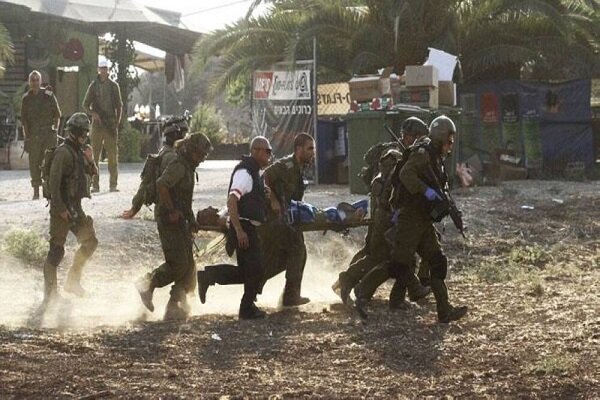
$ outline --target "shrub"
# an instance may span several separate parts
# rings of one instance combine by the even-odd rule
[[[140,154],[142,142],[142,135],[140,131],[134,128],[127,122],[125,122],[119,132],[119,139],[118,143],[119,149],[119,162],[140,162],[141,160]]]
[[[190,125],[191,132],[200,132],[205,134],[210,139],[213,146],[220,143],[224,137],[225,125],[222,116],[218,113],[214,107],[207,104],[202,104],[193,113]]]
[[[23,229],[11,229],[6,235],[4,239],[4,249],[14,257],[29,263],[37,263],[42,261],[45,259],[48,249],[48,243],[35,232],[33,230]]]

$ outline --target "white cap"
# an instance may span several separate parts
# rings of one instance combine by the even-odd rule
[[[102,68],[104,67],[109,68],[110,66],[110,61],[105,58],[100,58],[98,62],[98,68]]]

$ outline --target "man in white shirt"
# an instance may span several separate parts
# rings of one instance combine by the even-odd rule
[[[256,319],[265,317],[265,312],[259,309],[254,303],[261,288],[264,275],[264,268],[262,246],[256,228],[266,221],[266,209],[267,205],[266,190],[260,171],[268,165],[272,154],[272,150],[268,139],[259,136],[254,138],[250,144],[250,156],[243,156],[241,161],[234,169],[230,182],[228,193],[227,205],[229,213],[229,226],[227,236],[228,246],[235,247],[238,265],[223,265],[207,266],[204,271],[198,272],[199,295],[202,303],[205,302],[208,286],[217,283],[223,285],[244,283],[244,294],[241,300],[239,312],[239,319]]]

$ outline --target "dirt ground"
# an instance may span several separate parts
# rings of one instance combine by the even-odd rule
[[[106,165],[102,166],[103,191],[84,203],[84,207],[94,219],[100,246],[86,268],[83,282],[89,293],[84,299],[68,297],[54,310],[41,317],[35,312],[42,298],[42,263],[29,264],[13,258],[3,246],[0,252],[0,398],[80,398],[271,398],[376,398],[600,398],[600,182],[523,181],[456,191],[455,198],[465,215],[469,238],[465,242],[450,223],[443,228],[443,243],[451,263],[449,286],[452,303],[469,305],[469,314],[461,321],[447,325],[436,323],[434,302],[431,298],[407,311],[390,312],[387,307],[388,283],[378,291],[365,324],[342,305],[330,287],[360,245],[366,228],[353,229],[349,235],[306,233],[309,255],[303,291],[313,302],[297,309],[282,309],[279,304],[284,278],[278,277],[268,284],[258,303],[270,313],[263,321],[238,321],[236,315],[242,288],[211,286],[205,306],[193,299],[193,317],[185,323],[161,322],[169,289],[156,290],[157,312],[145,314],[132,282],[163,260],[151,211],[144,209],[134,221],[117,218],[135,191],[141,164],[121,165],[119,193],[107,193]],[[0,242],[12,228],[30,229],[47,239],[48,219],[45,201],[31,201],[26,171],[0,171]],[[201,166],[194,198],[194,209],[223,204],[232,161],[209,161]],[[317,186],[310,188],[305,200],[321,207],[364,197],[349,194],[346,186]],[[220,253],[198,259],[198,267],[228,259]],[[76,243],[70,238],[63,265],[69,266]],[[205,232],[196,239],[200,247],[218,236]],[[63,281],[66,268],[60,268],[59,285]]]

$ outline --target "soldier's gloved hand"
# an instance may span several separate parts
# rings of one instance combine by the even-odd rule
[[[441,196],[432,188],[430,187],[428,187],[425,192],[424,195],[428,200],[433,201],[438,200],[442,200]]]
[[[399,214],[399,210],[395,210],[392,216],[391,221],[394,225],[396,225],[398,221]]]

